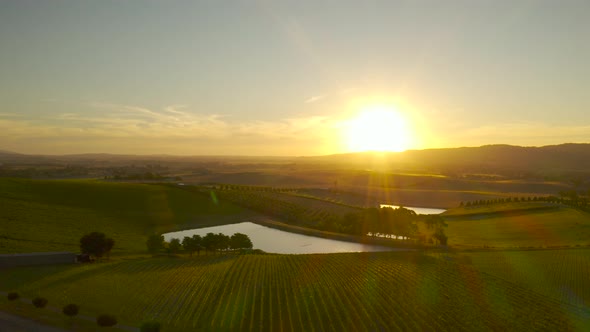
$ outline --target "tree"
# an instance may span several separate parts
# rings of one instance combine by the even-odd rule
[[[168,246],[168,251],[173,254],[177,253],[181,250],[182,246],[180,240],[176,238],[172,238]]]
[[[214,247],[217,250],[227,250],[230,246],[230,237],[222,233],[218,233],[215,237],[216,237],[216,241]]]
[[[440,228],[436,230],[433,236],[436,239],[440,245],[445,245],[446,247],[448,238],[444,233],[444,230],[441,228]]]
[[[46,298],[41,297],[37,297],[33,299],[32,302],[33,305],[38,308],[43,308],[47,305],[48,301]]]
[[[75,304],[69,304],[65,306],[64,306],[62,310],[63,313],[67,316],[72,317],[77,315],[79,311],[79,306]]]
[[[114,240],[107,238],[104,233],[97,232],[93,232],[83,236],[80,240],[80,248],[83,253],[87,254],[92,255],[98,258],[102,257],[105,253],[108,254],[114,245]]]
[[[202,238],[200,235],[196,234],[192,236],[192,245],[194,246],[193,249],[197,251],[198,255],[200,255],[200,252],[203,247],[202,246]]]
[[[253,245],[248,235],[240,233],[236,233],[231,236],[230,241],[230,248],[234,250],[239,249],[252,249]]]
[[[202,240],[202,245],[205,249],[207,251],[213,251],[215,250],[216,238],[215,234],[210,232],[205,235]]]
[[[164,246],[164,237],[161,235],[153,234],[148,237],[146,244],[149,252],[153,254],[154,254],[160,251]]]
[[[222,233],[215,234],[213,233],[207,233],[205,237],[203,237],[201,243],[204,248],[208,251],[213,251],[213,252],[221,250],[227,250],[230,246],[230,237]]]
[[[430,215],[425,221],[426,225],[428,229],[434,229],[434,233],[432,234],[432,238],[436,239],[438,243],[442,245],[446,245],[448,237],[444,234],[444,227],[449,226],[445,222],[443,217],[439,215]]]
[[[191,237],[184,237],[183,241],[182,242],[183,249],[189,252],[191,256],[196,251],[200,254],[201,245],[202,239],[200,235],[195,234]]]
[[[182,241],[182,243],[181,243],[184,250],[189,252],[192,257],[192,255],[193,251],[191,250],[192,246],[192,238],[187,236],[185,236]]]

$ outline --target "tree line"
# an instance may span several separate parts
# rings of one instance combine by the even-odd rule
[[[199,256],[201,251],[210,252],[222,252],[230,250],[235,250],[252,249],[253,245],[248,235],[241,233],[236,233],[231,236],[226,235],[222,233],[214,233],[210,232],[203,236],[196,234],[191,237],[186,236],[181,240],[177,238],[172,238],[169,243],[165,241],[163,235],[156,234],[149,236],[146,242],[147,249],[150,253],[155,254],[164,251],[170,254],[180,253],[182,251],[187,252],[192,256],[196,251]]]
[[[250,191],[273,192],[294,192],[298,190],[295,188],[280,187],[262,186],[237,185],[233,184],[216,184],[211,187],[214,189],[225,191],[239,190],[242,191]]]
[[[562,204],[586,210],[590,210],[590,196],[586,196],[580,195],[576,190],[571,190],[567,191],[560,191],[559,196],[539,196],[517,197],[510,197],[485,200],[480,200],[460,202],[460,207],[469,207],[490,205],[517,202],[542,202],[558,204]]]

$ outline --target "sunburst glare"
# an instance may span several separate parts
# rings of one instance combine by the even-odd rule
[[[388,105],[371,105],[363,107],[358,115],[348,122],[347,131],[348,149],[353,152],[364,151],[392,151],[396,152],[403,151],[409,148],[411,143],[411,135],[407,121],[400,111],[396,107]]]

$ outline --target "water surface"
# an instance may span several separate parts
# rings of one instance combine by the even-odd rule
[[[427,208],[419,207],[415,207],[403,206],[404,208],[409,209],[414,211],[418,214],[427,214],[425,215],[434,214],[439,214],[446,211],[445,209]],[[396,205],[382,204],[380,204],[380,208],[387,207],[399,208],[400,206]]]
[[[203,236],[210,232],[215,233],[222,233],[230,236],[235,233],[242,233],[249,236],[255,249],[260,249],[266,252],[272,253],[291,254],[331,253],[354,252],[371,252],[386,251],[407,250],[374,245],[367,245],[363,244],[322,238],[288,232],[260,225],[250,222],[242,222],[242,223],[195,229],[175,232],[163,234],[166,242],[175,237],[181,240],[186,236],[191,236],[195,234]]]

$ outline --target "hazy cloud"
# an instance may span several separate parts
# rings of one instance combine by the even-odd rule
[[[327,96],[325,95],[316,95],[318,96],[313,96],[307,99],[304,103],[313,103],[323,99]]]
[[[216,114],[200,114],[192,113],[187,105],[173,105],[157,110],[131,105],[121,105],[105,103],[89,103],[90,108],[98,108],[101,112],[67,112],[43,118],[13,118],[0,116],[0,141],[8,143],[1,147],[21,152],[50,153],[90,152],[95,151],[126,153],[171,153],[190,154],[209,153],[216,150],[217,154],[238,153],[232,149],[240,150],[244,154],[253,153],[256,146],[270,148],[266,154],[289,154],[289,147],[297,146],[310,148],[310,140],[315,143],[311,150],[331,139],[330,132],[334,127],[334,120],[320,116],[290,118],[274,121],[229,121],[232,119]],[[276,151],[272,151],[272,146],[276,146]]]
[[[0,118],[21,118],[25,116],[21,114],[12,113],[0,112]]]

